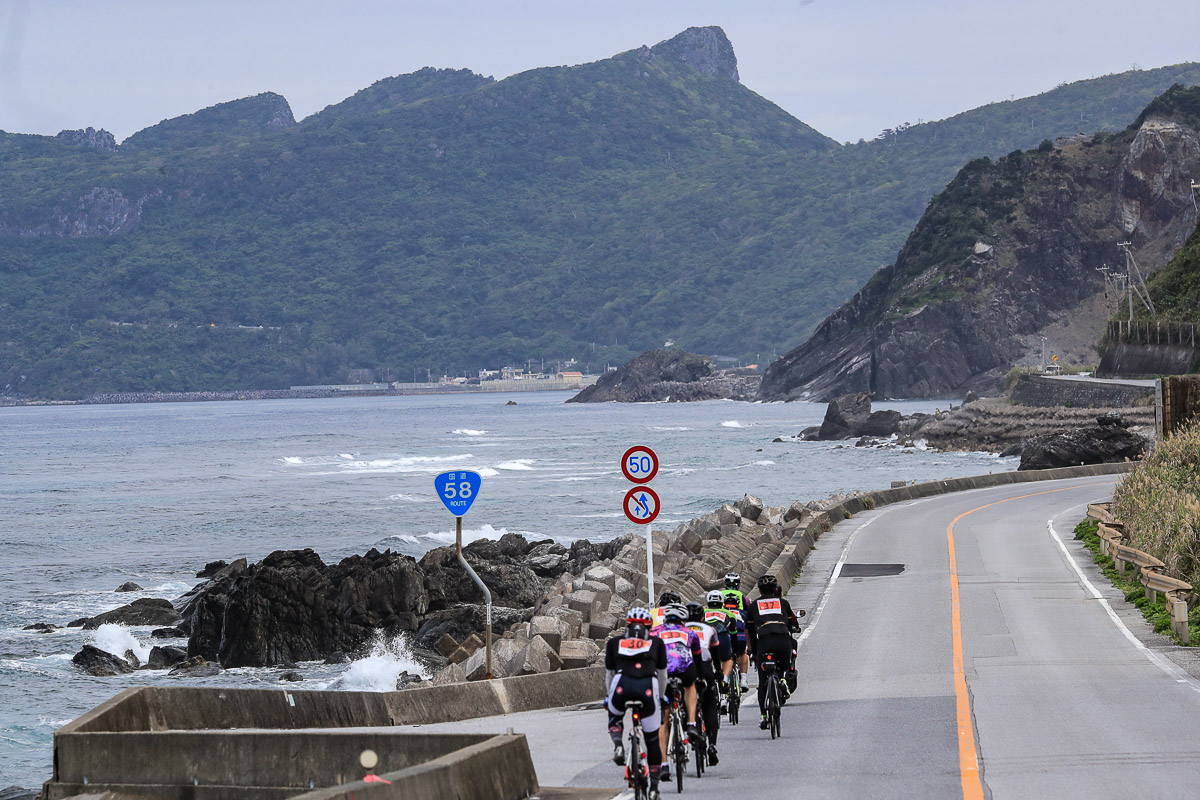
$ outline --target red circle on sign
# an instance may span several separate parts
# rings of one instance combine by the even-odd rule
[[[649,524],[659,515],[660,507],[660,500],[656,493],[647,486],[635,486],[626,493],[623,502],[623,510],[628,519],[637,524]],[[639,492],[648,494],[653,501],[653,507],[650,508],[633,496]],[[637,516],[630,506],[632,500],[634,509],[643,509],[646,513],[645,517]]]
[[[634,483],[647,483],[655,477],[659,468],[659,462],[656,453],[648,447],[639,445],[629,448],[621,458],[621,468],[626,479]],[[648,458],[651,466],[648,473],[636,476],[629,469],[631,456],[635,458],[635,464],[640,466],[644,463],[642,459]]]

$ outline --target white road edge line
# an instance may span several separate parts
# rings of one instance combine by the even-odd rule
[[[912,503],[894,505],[882,510],[875,516],[858,526],[849,536],[844,544],[840,555],[829,580],[822,591],[821,597],[816,608],[813,612],[811,619],[797,640],[797,648],[801,646],[815,628],[829,599],[831,592],[839,577],[842,569],[847,559],[850,547],[856,535],[862,530],[880,518],[890,510],[912,504]]]
[[[1098,600],[1115,626],[1144,656],[1167,675],[1200,694],[1200,684],[1181,668],[1161,654],[1147,647],[1124,623],[1108,601],[1085,575],[1077,561],[1067,548],[1054,526],[1052,518],[1047,523],[1048,532],[1063,554],[1081,582],[1094,599]]]

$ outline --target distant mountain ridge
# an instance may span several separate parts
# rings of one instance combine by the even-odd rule
[[[463,70],[428,69],[382,81],[292,126],[284,98],[268,93],[159,123],[109,151],[44,137],[0,134],[0,249],[0,392],[67,398],[105,391],[232,389],[345,382],[353,369],[391,380],[428,372],[458,374],[534,358],[577,358],[584,367],[622,362],[670,337],[690,351],[763,359],[801,339],[895,252],[934,195],[970,157],[1074,131],[1080,106],[1102,126],[1124,127],[1171,78],[1200,83],[1199,65],[1111,76],[1029,100],[991,106],[942,123],[919,125],[863,145],[841,146],[740,84],[732,46],[719,28],[707,28],[580,66],[536,69],[498,81]],[[1034,124],[997,118],[997,114],[1032,115]]]

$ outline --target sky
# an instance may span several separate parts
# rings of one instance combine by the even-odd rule
[[[323,0],[0,0],[0,131],[47,134],[89,126],[107,129],[120,141],[144,127],[221,102],[272,90],[286,96],[298,120],[384,77],[411,72],[425,66],[465,68],[499,79],[535,67],[584,63],[666,39],[690,26],[721,25],[734,45],[743,84],[839,142],[870,138],[900,123],[944,118],[991,102],[1040,93],[1062,83],[1128,70],[1200,60],[1200,2],[1193,0],[819,0],[718,2],[714,0],[530,0],[421,0]]]

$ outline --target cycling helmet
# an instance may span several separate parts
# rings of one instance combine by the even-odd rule
[[[739,574],[730,572],[724,576],[724,582],[727,589],[736,590],[740,587],[741,578]]]
[[[699,602],[692,601],[687,603],[686,606],[688,621],[693,622],[703,622],[705,607]]]
[[[662,593],[659,600],[659,606],[664,607],[673,604],[682,604],[682,596],[676,591],[669,590]]]
[[[718,590],[711,590],[706,597],[706,604],[708,608],[722,608],[724,604],[724,595]]]
[[[773,575],[767,574],[760,577],[757,582],[757,585],[761,595],[772,597],[779,595],[780,587],[778,581]]]
[[[644,607],[637,606],[629,610],[626,618],[627,626],[640,625],[647,628],[652,624],[653,618],[651,612]]]
[[[685,606],[680,603],[671,603],[663,608],[663,616],[664,622],[681,623],[687,620],[688,612]]]

